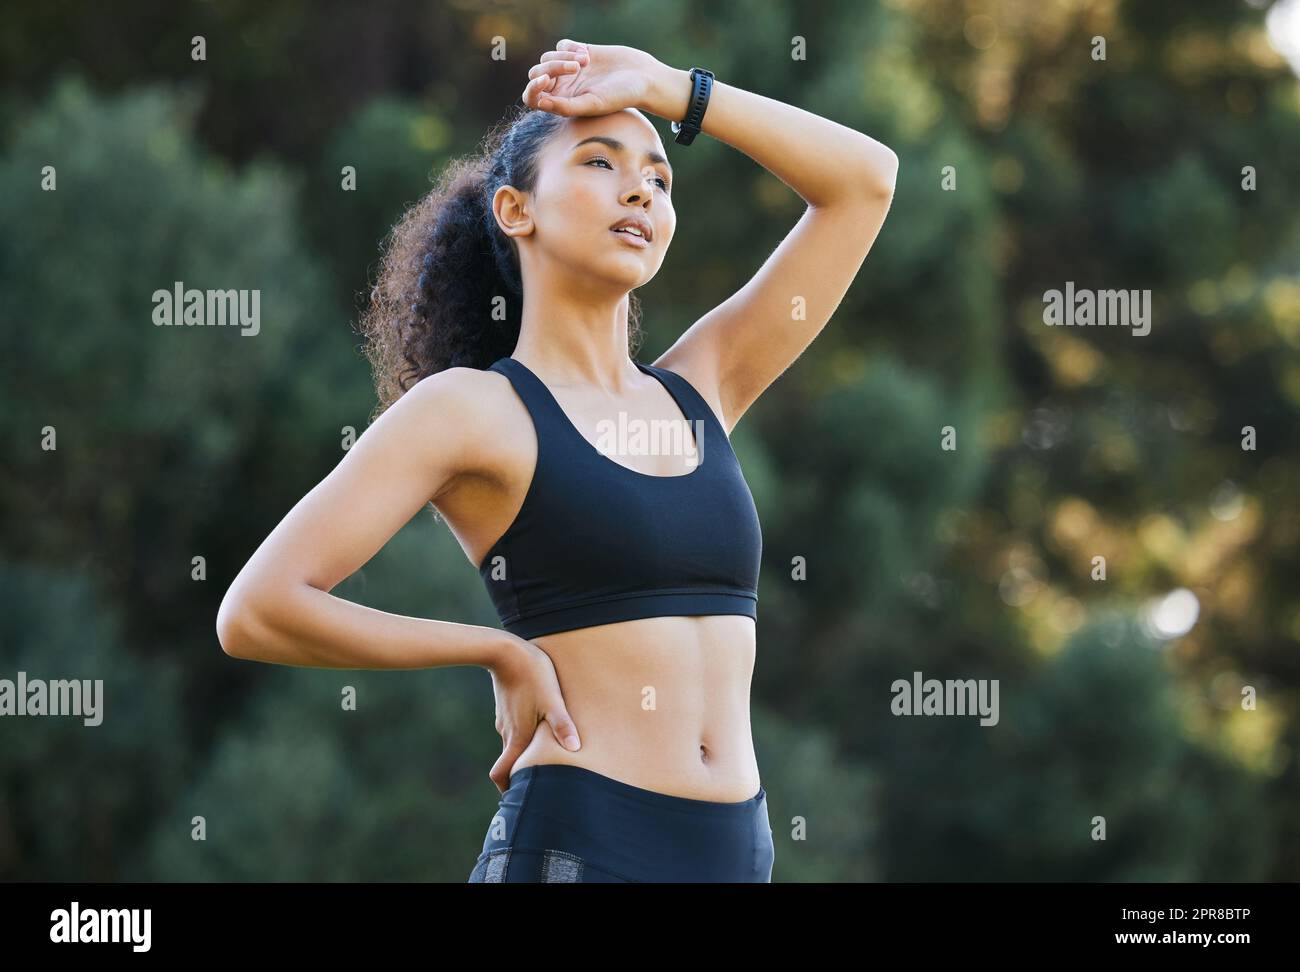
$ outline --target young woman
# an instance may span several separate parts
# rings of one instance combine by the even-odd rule
[[[884,144],[815,114],[661,62],[639,49],[562,40],[530,69],[521,112],[489,137],[479,158],[460,161],[394,228],[364,325],[379,387],[379,414],[336,468],[286,515],[233,582],[216,620],[220,643],[233,656],[283,664],[365,669],[479,665],[491,672],[503,752],[488,775],[503,794],[469,878],[476,882],[770,882],[775,849],[748,720],[762,536],[756,511],[728,437],[749,406],[807,347],[834,312],[877,236],[892,200],[898,159]],[[639,303],[633,293],[657,273],[675,233],[674,170],[645,112],[682,124],[679,143],[701,131],[747,154],[794,190],[808,206],[794,228],[744,287],[699,319],[652,365],[637,361]],[[329,594],[417,513],[431,502],[479,570],[506,630],[390,615]]]

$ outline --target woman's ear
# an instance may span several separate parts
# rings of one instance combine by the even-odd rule
[[[529,235],[533,230],[531,215],[528,211],[528,196],[512,186],[504,185],[497,189],[492,201],[493,214],[502,232],[508,236],[514,237]]]

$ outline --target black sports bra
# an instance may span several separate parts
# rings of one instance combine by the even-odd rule
[[[744,615],[755,619],[762,540],[756,506],[730,442],[714,411],[687,380],[668,370],[634,361],[639,370],[658,379],[670,393],[688,421],[695,446],[680,438],[695,463],[689,473],[673,476],[651,475],[626,467],[602,452],[578,431],[543,382],[517,359],[504,356],[489,367],[508,378],[531,415],[538,443],[536,464],[529,488],[515,520],[485,555],[479,570],[505,630],[526,639],[556,632],[647,617],[689,615]]]

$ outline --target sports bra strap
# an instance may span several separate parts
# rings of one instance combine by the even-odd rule
[[[519,361],[507,356],[499,359],[491,365],[489,370],[493,370],[503,374],[509,379],[526,406],[536,425],[557,425],[562,428],[571,427],[566,415],[543,382],[530,370]]]
[[[647,372],[654,372],[666,385],[677,401],[685,417],[693,424],[703,421],[706,427],[714,428],[725,433],[714,411],[689,381],[677,373],[664,368],[636,362],[637,366]]]
[[[509,356],[498,359],[488,369],[498,371],[509,378],[536,421],[543,417],[568,430],[573,428],[567,415],[544,383],[525,365]],[[656,376],[672,395],[684,416],[693,424],[703,421],[705,425],[723,431],[714,411],[690,383],[675,372],[652,365],[634,361],[635,365],[644,373]]]

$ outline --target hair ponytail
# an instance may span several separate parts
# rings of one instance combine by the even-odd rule
[[[384,410],[421,379],[450,367],[486,368],[496,360],[512,353],[518,341],[524,288],[515,242],[497,226],[490,203],[501,184],[531,192],[536,183],[539,150],[564,123],[565,118],[540,110],[526,109],[502,121],[488,134],[478,155],[452,161],[433,189],[403,214],[386,238],[378,276],[360,323],[379,398],[376,414]],[[634,292],[629,299],[629,344],[639,344],[639,301]]]

